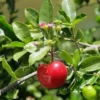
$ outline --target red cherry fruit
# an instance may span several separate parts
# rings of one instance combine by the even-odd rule
[[[66,67],[62,62],[58,61],[53,61],[55,62],[52,62],[48,65],[44,64],[40,65],[37,70],[37,75],[38,79],[43,86],[47,88],[57,88],[63,85],[64,84],[68,74],[68,71]]]

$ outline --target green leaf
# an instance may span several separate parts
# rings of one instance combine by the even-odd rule
[[[43,33],[41,32],[33,32],[32,31],[31,36],[33,39],[33,40],[42,38],[43,37]]]
[[[75,20],[76,16],[76,11],[75,6],[72,0],[63,0],[62,3],[62,8],[63,10],[69,18],[71,23],[72,22]]]
[[[31,8],[26,8],[25,10],[25,14],[26,18],[33,26],[37,26],[39,21],[39,13],[35,10]]]
[[[96,63],[85,68],[83,68],[81,69],[80,67],[80,71],[85,72],[92,72],[98,70],[100,70],[100,62],[99,62],[97,63]]]
[[[78,29],[75,35],[75,41],[79,42],[83,36],[83,32],[79,29]]]
[[[78,63],[79,64],[82,52],[82,49],[77,50],[79,49],[76,50],[74,51],[73,56],[73,65],[74,67],[78,67]]]
[[[83,100],[83,98],[79,90],[77,89],[75,89],[71,91],[70,96],[70,100]]]
[[[75,3],[79,5],[80,5],[85,1],[83,0],[75,0]]]
[[[61,97],[57,96],[53,95],[55,96],[53,96],[49,94],[42,96],[40,100],[63,100]]]
[[[74,26],[83,20],[87,17],[86,14],[82,14],[78,16],[77,16],[75,20],[73,21],[72,25]]]
[[[15,73],[18,78],[21,78],[28,74],[34,70],[33,67],[25,66],[19,66],[18,70],[17,68],[15,72]],[[11,84],[12,83],[16,81],[13,77],[11,80]]]
[[[70,19],[65,12],[60,10],[59,13],[64,16],[67,22],[70,22]]]
[[[80,70],[84,72],[90,72],[88,71],[92,72],[91,71],[99,70],[100,68],[99,69],[100,65],[99,67],[100,63],[100,57],[98,56],[91,56],[93,57],[89,57],[81,62],[79,66]]]
[[[26,75],[27,74],[28,74],[34,69],[32,67],[26,66],[21,66],[23,67],[19,67],[15,72],[16,76],[19,78],[20,78]]]
[[[16,36],[22,41],[26,43],[32,40],[32,38],[30,34],[30,30],[28,28],[24,23],[20,22],[15,22],[11,25],[13,25],[13,29],[15,33]]]
[[[18,52],[13,55],[13,59],[18,62],[18,60],[28,51],[23,50],[25,51],[22,51]]]
[[[8,44],[2,45],[3,48],[12,48],[19,47],[23,47],[24,45],[24,43],[22,42],[15,41],[13,42],[12,42]]]
[[[47,23],[51,23],[53,20],[53,6],[50,0],[44,0],[44,2],[40,10],[39,17],[39,23],[46,22]]]
[[[96,20],[99,24],[100,22],[100,8],[98,7],[99,8],[95,8]]]
[[[32,65],[37,61],[38,61],[44,57],[50,49],[50,47],[48,46],[46,46],[42,48],[38,51],[36,52],[32,52],[34,53],[30,54],[29,59],[29,65],[31,66]]]
[[[86,80],[83,81],[80,86],[81,90],[85,85],[91,84],[89,85],[92,85],[96,82],[99,77],[100,71],[99,71],[96,73],[97,75],[92,76],[90,79]]]
[[[62,50],[60,53],[60,57],[67,62],[67,63],[72,64],[72,58],[70,54],[66,51]]]
[[[35,51],[36,49],[37,51],[37,46],[33,43],[35,42],[31,42],[27,44],[24,46],[24,48],[26,51],[31,53]]]
[[[13,41],[19,40],[18,39],[15,35],[13,31],[13,29],[10,25],[10,24],[7,23],[4,16],[0,15],[0,27],[4,32],[5,35]]]
[[[5,70],[9,73],[9,75],[15,79],[17,79],[16,75],[15,74],[10,66],[7,62],[5,58],[2,58],[2,65]]]

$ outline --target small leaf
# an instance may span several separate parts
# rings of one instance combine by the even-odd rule
[[[43,33],[41,32],[33,32],[32,31],[31,36],[33,39],[33,40],[42,38],[43,37]]]
[[[63,0],[62,3],[62,8],[63,10],[69,18],[71,23],[72,22],[75,20],[76,16],[76,11],[75,6],[72,0]]]
[[[9,75],[15,79],[17,79],[16,75],[15,74],[8,63],[7,62],[5,58],[2,58],[2,65],[5,70],[9,73]]]
[[[0,38],[5,36],[4,32],[0,27]]]
[[[19,78],[21,78],[33,71],[34,71],[33,67],[25,66],[18,66],[20,67],[16,69],[15,72],[16,76]],[[11,84],[12,83],[16,81],[13,77],[11,80]]]
[[[80,71],[85,72],[92,72],[98,70],[100,70],[100,62],[99,62],[97,63],[96,63],[85,68],[83,68],[81,69],[80,67]]]
[[[59,13],[64,16],[67,22],[70,22],[70,19],[65,12],[60,10]]]
[[[87,17],[86,14],[82,14],[78,16],[77,16],[75,20],[73,21],[72,25],[74,26],[83,20]]]
[[[11,25],[13,25],[13,29],[15,33],[16,36],[22,41],[26,43],[32,40],[32,38],[30,34],[30,30],[28,28],[24,23],[20,22],[15,22]]]
[[[82,52],[82,49],[77,50],[79,49],[76,50],[74,51],[73,56],[73,63],[74,67],[78,67],[78,63],[79,64]]]
[[[12,42],[8,44],[2,45],[3,48],[12,48],[19,47],[23,47],[24,45],[24,43],[22,42],[15,41],[13,42]]]
[[[26,51],[31,53],[35,51],[36,49],[37,51],[37,48],[35,44],[33,43],[35,42],[31,42],[27,44],[24,46],[24,48]]]
[[[92,71],[96,69],[93,68],[93,66],[98,69],[98,68],[99,67],[94,65],[100,63],[100,57],[98,56],[91,56],[93,57],[89,57],[81,62],[79,66],[80,70],[83,70],[84,68],[92,66],[91,69],[92,67]],[[89,70],[90,70],[90,69],[89,68]]]
[[[28,51],[23,50],[25,51],[22,51],[18,52],[13,55],[13,59],[18,62],[18,60]]]
[[[82,31],[79,29],[78,29],[75,35],[75,39],[78,43],[80,41],[83,35]]]
[[[10,24],[7,23],[4,16],[0,15],[0,29],[2,29],[3,30],[5,35],[9,38],[14,41],[18,40],[18,39],[15,35],[13,31],[13,29]]]
[[[99,71],[96,73],[97,75],[91,77],[90,79],[86,80],[83,81],[80,86],[81,90],[85,85],[91,84],[89,85],[92,85],[96,82],[99,77],[100,71]]]
[[[72,58],[70,54],[66,51],[62,50],[60,53],[60,57],[64,60],[66,61],[66,63],[72,64]]]
[[[31,8],[27,8],[26,10],[25,8],[25,14],[26,18],[33,26],[37,26],[39,21],[39,13],[35,10]]]
[[[44,2],[40,10],[39,17],[39,23],[46,22],[47,23],[51,23],[53,20],[53,6],[50,0],[44,0]]]
[[[33,69],[33,67],[25,66],[21,66],[23,67],[19,67],[15,72],[15,73],[18,78],[20,78],[26,75],[27,74],[29,74]]]
[[[32,65],[37,61],[38,61],[44,57],[50,49],[50,47],[48,46],[46,46],[42,48],[38,51],[36,52],[32,52],[34,53],[30,54],[29,59],[29,65],[31,66]]]

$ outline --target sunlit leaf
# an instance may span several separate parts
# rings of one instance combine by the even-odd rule
[[[25,14],[26,18],[28,21],[29,22],[33,25],[36,26],[38,25],[39,19],[39,13],[35,10],[31,8],[26,8],[25,10]]]
[[[22,47],[24,46],[24,43],[22,42],[21,42],[16,41],[12,42],[8,44],[2,45],[2,47],[9,48]]]
[[[46,22],[47,23],[51,23],[53,20],[53,6],[50,0],[44,0],[44,2],[42,6],[41,7],[39,15],[39,23]]]
[[[77,24],[83,20],[87,17],[86,14],[82,14],[78,16],[77,16],[75,20],[74,20],[72,24],[73,26]]]
[[[29,43],[24,46],[24,49],[28,52],[32,53],[33,52],[37,49],[36,44],[35,46],[34,42],[31,42]]]
[[[72,0],[63,0],[62,3],[62,8],[63,10],[69,18],[72,23],[75,19],[76,17],[76,11],[75,6]]]
[[[25,51],[22,51],[18,52],[13,55],[13,59],[18,62],[19,59],[25,54],[26,54],[27,51],[23,50]]]
[[[92,72],[91,71],[99,70],[100,68],[100,57],[98,56],[91,56],[93,57],[89,57],[82,61],[79,66],[80,70],[84,72],[90,72],[88,71]]]
[[[30,54],[29,59],[29,65],[31,66],[32,65],[37,61],[43,58],[47,53],[50,49],[50,47],[48,46],[46,46],[42,48],[38,51],[36,52],[32,52],[34,53]]]
[[[24,23],[20,22],[15,22],[11,25],[13,25],[13,29],[15,33],[16,36],[22,41],[26,43],[32,40],[32,38],[30,34],[30,30],[28,28]]]
[[[15,74],[10,66],[7,62],[5,58],[2,58],[2,65],[5,70],[9,73],[9,75],[15,79],[17,79],[16,75]]]
[[[60,57],[64,60],[66,61],[66,63],[72,64],[72,58],[70,54],[71,53],[69,53],[66,51],[62,50],[60,53]]]

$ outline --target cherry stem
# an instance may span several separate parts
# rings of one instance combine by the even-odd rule
[[[53,44],[51,47],[51,61],[54,61],[54,53]]]
[[[7,86],[1,89],[0,90],[0,96],[7,92],[8,91],[16,87],[26,80],[32,77],[33,75],[34,77],[37,73],[37,71],[34,72],[29,74],[23,77],[11,84],[10,84]]]

